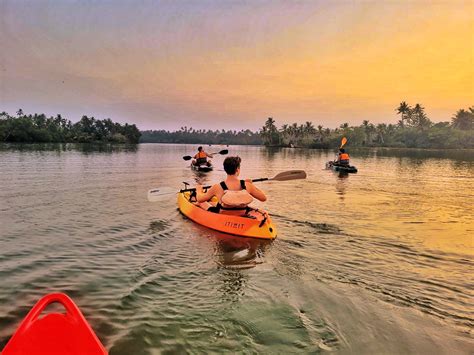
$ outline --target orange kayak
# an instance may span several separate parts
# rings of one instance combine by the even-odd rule
[[[99,340],[79,309],[67,295],[60,293],[53,293],[41,298],[26,316],[3,350],[1,355],[26,354],[30,355],[39,354],[48,354],[77,355],[83,354],[96,355],[103,355],[108,353]],[[52,313],[44,312],[47,306],[53,303],[60,303],[65,309],[65,313]]]
[[[270,216],[264,211],[251,211],[248,216],[236,216],[210,212],[202,208],[197,203],[189,201],[191,192],[180,192],[178,195],[178,206],[181,213],[190,219],[199,224],[214,230],[238,236],[265,239],[275,239],[277,235],[276,229],[271,220]],[[215,197],[211,203],[218,203]]]

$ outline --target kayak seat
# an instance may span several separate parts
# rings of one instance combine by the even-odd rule
[[[210,207],[204,208],[203,204],[200,204],[200,207],[205,209],[210,212],[215,213],[222,214],[235,215],[247,218],[254,219],[260,219],[265,220],[266,216],[262,212],[257,209],[250,207],[241,208],[237,209],[230,209],[224,208],[218,204],[214,205],[209,203]]]
[[[219,208],[216,206],[212,206],[208,208],[207,211],[215,213],[219,213]]]
[[[207,158],[197,158],[195,162],[195,165],[198,166],[203,164],[207,164],[208,162],[207,163]]]
[[[234,207],[232,208],[224,207],[219,203],[217,203],[217,204],[208,208],[207,211],[215,213],[234,215],[243,216],[241,217],[246,217],[249,212],[253,210],[251,207]]]

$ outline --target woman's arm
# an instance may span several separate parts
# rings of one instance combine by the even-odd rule
[[[268,199],[267,198],[264,192],[259,189],[254,185],[250,179],[247,179],[245,182],[247,191],[254,197],[262,202],[264,202]]]
[[[197,193],[196,198],[199,203],[208,201],[212,199],[212,197],[216,195],[216,186],[218,185],[214,185],[205,192],[204,193],[202,185],[197,185],[196,188]]]

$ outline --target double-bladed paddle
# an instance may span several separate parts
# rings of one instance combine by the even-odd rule
[[[300,179],[304,179],[308,176],[304,170],[292,170],[288,171],[282,172],[270,178],[262,178],[252,179],[251,182],[274,181],[287,181]],[[188,188],[177,191],[175,189],[168,187],[162,187],[149,190],[147,196],[149,201],[152,202],[162,201],[162,197],[173,194],[191,191],[195,191],[195,188]],[[208,189],[212,186],[205,186],[204,189]]]
[[[228,154],[228,150],[221,150],[221,151],[213,153],[209,153],[209,155],[220,154],[220,155],[224,155]],[[187,161],[188,160],[194,159],[192,158],[194,157],[187,155],[189,156],[183,156],[183,159]]]

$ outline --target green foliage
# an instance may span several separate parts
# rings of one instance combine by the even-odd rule
[[[402,101],[396,110],[397,114],[401,114],[401,119],[398,123],[399,127],[403,128],[407,127],[416,128],[420,130],[424,130],[430,127],[432,123],[427,116],[424,110],[424,107],[417,103],[413,108],[404,101]]]
[[[273,118],[269,118],[260,132],[264,144],[269,146],[274,145],[320,148],[333,148],[338,146],[344,136],[348,139],[350,146],[359,147],[367,146],[410,148],[474,148],[474,107],[470,107],[468,111],[460,109],[452,119],[452,125],[448,122],[441,122],[433,124],[426,114],[423,107],[419,104],[412,107],[403,101],[395,111],[402,116],[397,125],[380,123],[375,126],[365,119],[360,126],[350,126],[346,123],[341,124],[337,129],[324,128],[319,124],[316,130],[311,122],[300,125],[295,123],[291,125],[285,124],[278,131]]]
[[[467,111],[463,109],[459,110],[453,117],[452,119],[452,123],[453,127],[462,130],[470,130],[474,129],[474,106],[470,107],[468,111]]]
[[[3,142],[47,143],[52,142],[71,142],[84,143],[95,142],[118,143],[138,143],[141,133],[135,125],[114,123],[110,119],[102,120],[97,120],[93,117],[83,116],[80,121],[74,124],[60,115],[53,117],[47,117],[43,114],[25,115],[22,109],[17,110],[17,117],[11,116],[4,112],[0,113],[0,141]]]
[[[263,126],[260,134],[265,145],[269,146],[273,146],[280,145],[281,139],[281,137],[276,126],[275,125],[275,120],[271,117],[269,117],[265,123],[265,125]]]
[[[248,130],[235,131],[215,130],[196,130],[192,128],[182,127],[180,130],[172,132],[164,130],[153,130],[143,131],[140,140],[143,143],[174,143],[207,144],[225,144],[248,145],[258,145],[262,144],[262,140],[259,134]]]

